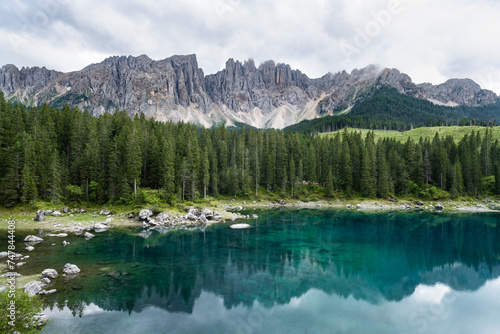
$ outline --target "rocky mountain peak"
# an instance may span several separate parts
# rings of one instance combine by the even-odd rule
[[[435,85],[420,85],[426,98],[438,101],[444,104],[461,105],[466,105],[470,106],[496,103],[497,97],[495,93],[491,91],[481,89],[481,87],[471,79],[449,79],[445,83],[434,86]]]
[[[140,114],[160,120],[187,121],[209,126],[213,123],[239,121],[259,127],[283,127],[306,119],[347,111],[372,90],[385,86],[394,87],[401,93],[443,104],[460,105],[479,105],[497,102],[497,95],[490,91],[483,90],[471,79],[452,79],[440,85],[423,84],[415,85],[409,76],[397,70],[373,65],[347,72],[328,73],[320,78],[313,79],[289,65],[268,60],[257,66],[252,58],[242,62],[230,58],[226,63],[224,69],[214,74],[205,75],[199,65],[195,54],[174,56],[156,61],[146,55],[136,56],[115,56],[107,58],[100,63],[90,65],[79,71],[64,73],[37,67],[19,69],[13,65],[6,65],[0,68],[0,88],[7,99],[16,99],[28,105],[39,105],[47,103],[59,108],[66,104],[88,110],[95,116],[118,109],[126,110],[131,115]]]

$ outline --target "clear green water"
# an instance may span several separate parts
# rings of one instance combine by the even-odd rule
[[[162,234],[155,231],[146,239],[138,235],[139,230],[110,231],[88,241],[76,236],[64,238],[72,244],[63,248],[60,239],[47,237],[36,248],[27,264],[18,271],[25,275],[39,273],[46,268],[61,270],[66,262],[77,264],[83,272],[75,278],[59,277],[52,288],[57,288],[59,293],[45,298],[46,312],[53,320],[47,327],[47,333],[298,333],[500,333],[500,214],[478,214],[458,215],[401,213],[383,214],[320,210],[257,211],[260,216],[248,230],[230,230],[228,224],[211,226],[204,231],[191,232],[179,231]]]

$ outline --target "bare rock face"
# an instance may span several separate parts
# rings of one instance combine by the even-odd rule
[[[482,88],[471,79],[451,79],[442,84],[436,85],[424,84],[420,86],[422,89],[425,97],[436,100],[445,104],[454,103],[458,105],[463,105],[474,106],[486,104],[491,104],[496,102],[497,98],[496,94],[492,91],[480,89]]]
[[[195,55],[175,56],[156,61],[144,55],[137,57],[113,56],[97,64],[92,64],[79,71],[64,73],[36,67],[19,69],[13,65],[6,65],[0,68],[0,89],[8,100],[14,99],[30,106],[39,106],[46,103],[56,107],[62,107],[67,104],[82,110],[87,109],[95,116],[124,109],[131,116],[144,114],[148,118],[154,118],[160,121],[184,121],[200,124],[208,127],[217,122],[242,122],[261,128],[271,127],[280,128],[308,119],[349,110],[373,88],[377,89],[385,85],[393,87],[400,93],[442,104],[475,106],[494,103],[498,100],[495,93],[482,89],[470,79],[452,79],[440,85],[423,84],[415,85],[409,76],[394,69],[382,68],[372,65],[348,73],[344,71],[335,74],[329,73],[320,78],[313,79],[285,64],[277,64],[271,60],[256,66],[253,60],[241,62],[230,59],[226,62],[225,68],[217,73],[205,76],[198,64]]]
[[[235,61],[231,58],[226,63],[225,69],[213,75],[209,75],[205,78],[207,90],[210,97],[215,104],[224,105],[235,112],[249,112],[255,108],[261,110],[263,114],[268,114],[286,103],[303,107],[311,98],[314,94],[309,89],[311,81],[306,75],[297,70],[292,70],[289,65],[281,64],[276,65],[273,61],[268,61],[256,68],[253,60],[249,60],[243,63]]]

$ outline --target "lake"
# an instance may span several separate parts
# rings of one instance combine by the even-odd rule
[[[68,262],[78,265],[83,272],[73,278],[59,276],[51,288],[59,289],[56,294],[44,298],[47,307],[45,311],[52,320],[46,329],[48,333],[305,333],[499,333],[500,327],[500,214],[366,213],[352,211],[300,209],[288,210],[248,211],[258,214],[260,218],[248,221],[253,227],[245,230],[231,230],[228,224],[213,225],[198,231],[172,230],[149,231],[125,229],[105,232],[88,241],[79,235],[65,238],[71,245],[63,247],[59,238],[45,236],[43,243],[36,245],[27,264],[18,271],[24,275],[39,273],[45,268],[55,268],[61,275],[64,264]],[[37,231],[41,236],[49,231]]]

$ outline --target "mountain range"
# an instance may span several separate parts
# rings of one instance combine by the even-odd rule
[[[494,92],[483,89],[471,79],[451,79],[439,85],[413,83],[410,77],[396,69],[383,68],[373,65],[347,72],[328,73],[321,77],[313,79],[286,64],[277,64],[273,61],[267,61],[257,66],[252,59],[242,62],[229,59],[224,69],[214,74],[206,75],[198,65],[196,55],[174,56],[157,61],[144,55],[136,57],[130,56],[110,57],[99,63],[90,65],[79,71],[65,73],[38,67],[20,69],[13,65],[3,65],[0,70],[0,89],[7,100],[31,106],[39,106],[45,103],[59,108],[67,104],[82,110],[87,109],[94,116],[125,109],[130,116],[140,114],[162,121],[182,121],[196,123],[207,127],[223,122],[230,124],[237,122],[245,123],[260,128],[282,128],[306,120],[328,115],[346,114],[357,104],[365,98],[368,92],[387,86],[395,88],[400,94],[430,101],[437,105],[456,106],[477,106],[493,104],[499,100]]]

